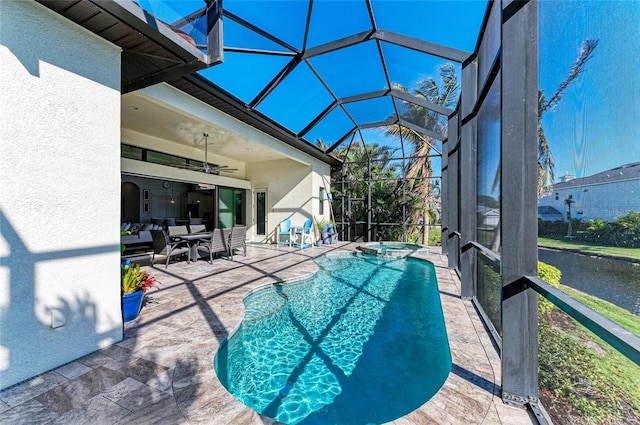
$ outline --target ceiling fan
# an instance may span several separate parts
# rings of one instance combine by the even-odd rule
[[[229,166],[224,165],[212,164],[208,163],[208,133],[203,133],[204,144],[205,150],[205,156],[203,161],[202,166],[197,166],[193,165],[188,167],[195,171],[200,171],[208,174],[231,173],[238,170],[237,168],[233,168]]]

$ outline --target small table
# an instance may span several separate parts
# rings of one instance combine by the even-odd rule
[[[197,248],[199,244],[191,242],[196,241],[210,239],[213,232],[197,232],[199,233],[194,233],[178,235],[172,235],[171,238],[182,240],[187,242],[187,244],[190,249],[190,256],[193,261],[197,261],[199,256]]]
[[[290,246],[294,246],[298,244],[297,235],[298,234],[302,235],[302,233],[304,229],[302,226],[291,226],[290,229]]]

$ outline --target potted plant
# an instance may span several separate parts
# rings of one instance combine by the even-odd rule
[[[121,270],[121,281],[122,303],[123,320],[126,322],[135,319],[138,315],[142,306],[144,295],[149,288],[154,287],[159,289],[156,284],[155,278],[145,271],[140,269],[140,265],[128,262],[130,260],[126,260],[122,263]]]
[[[316,244],[317,246],[321,246],[323,242],[322,237],[322,232],[325,225],[326,224],[324,219],[320,220],[318,220],[314,215],[314,221],[316,225]]]

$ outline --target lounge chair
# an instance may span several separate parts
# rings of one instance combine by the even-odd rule
[[[220,252],[229,252],[228,245],[228,240],[225,238],[222,229],[216,228],[212,233],[211,238],[207,240],[200,241],[200,242],[197,248],[198,252],[199,250],[206,251],[209,255],[209,263],[211,264],[213,260],[213,254]]]
[[[191,258],[190,253],[191,251],[189,245],[184,241],[171,241],[165,230],[150,230],[153,241],[153,250],[154,250],[151,261],[152,267],[154,264],[156,255],[162,255],[166,256],[166,261],[165,268],[168,268],[170,258],[179,255],[188,254],[188,261],[189,263]]]
[[[281,221],[278,225],[276,229],[276,245],[278,246],[282,244],[286,244],[291,246],[291,220],[287,218]],[[282,237],[286,237],[286,241],[282,241]]]
[[[230,259],[233,260],[233,253],[235,248],[243,248],[243,255],[246,256],[246,226],[234,226],[231,230],[229,237],[229,243],[228,250]]]

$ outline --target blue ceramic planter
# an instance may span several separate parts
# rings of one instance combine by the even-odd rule
[[[130,321],[136,318],[140,311],[142,304],[144,293],[141,289],[133,293],[127,294],[122,296],[122,306],[123,318],[124,322]]]

